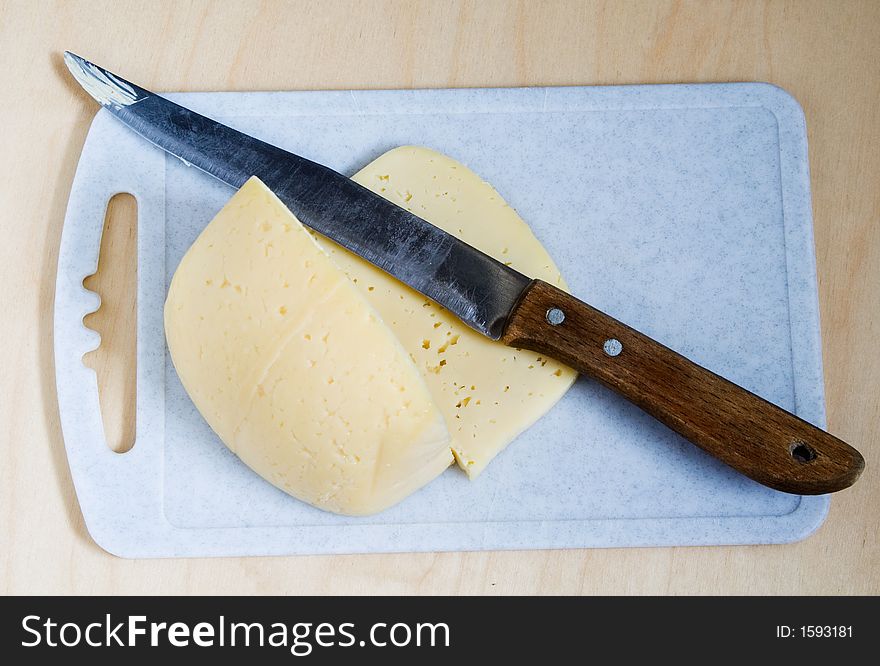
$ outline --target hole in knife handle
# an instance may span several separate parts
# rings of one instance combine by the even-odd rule
[[[107,445],[115,452],[122,453],[129,451],[134,446],[136,421],[136,384],[137,356],[136,352],[137,308],[137,202],[131,194],[121,193],[110,198],[106,210],[97,272],[84,280],[82,285],[101,296],[101,307],[84,318],[84,324],[101,334],[101,344],[96,350],[85,355],[84,364],[96,371],[102,417]]]
[[[794,460],[800,463],[809,463],[816,459],[817,455],[813,449],[805,443],[800,441],[793,441],[790,446],[790,454]]]

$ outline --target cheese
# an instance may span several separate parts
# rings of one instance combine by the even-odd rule
[[[329,241],[319,238],[320,242],[390,326],[421,371],[452,435],[452,449],[460,466],[473,478],[511,441],[550,409],[570,387],[577,374],[571,369],[537,353],[509,348],[478,334],[442,308],[361,259]],[[426,148],[407,146],[386,152],[355,175],[352,179],[532,278],[539,278],[566,290],[560,271],[528,226],[490,185],[457,161]]]
[[[448,432],[422,377],[405,350],[363,297],[283,204],[257,178],[251,178],[203,231],[181,261],[171,283],[165,307],[165,329],[171,356],[183,385],[210,426],[238,457],[264,478],[291,495],[326,510],[353,515],[375,513],[399,501],[444,471],[452,462]]]

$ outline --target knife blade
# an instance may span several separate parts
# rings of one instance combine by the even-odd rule
[[[67,51],[64,60],[77,82],[111,114],[156,146],[236,188],[256,174],[302,222],[442,305],[478,332],[505,344],[546,354],[603,383],[709,453],[760,483],[790,493],[819,494],[840,490],[854,483],[864,467],[864,458],[848,444],[695,363],[658,342],[551,285],[532,280],[331,169],[240,132],[176,104]]]
[[[331,169],[225,126],[146,90],[70,52],[65,52],[65,63],[76,80],[100,105],[154,145],[238,189],[253,174],[260,178],[305,225],[345,247],[446,308],[471,327],[494,340],[500,338],[505,320],[530,280],[518,272]]]

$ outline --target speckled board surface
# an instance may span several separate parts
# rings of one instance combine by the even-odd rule
[[[292,499],[253,474],[228,451],[204,423],[185,394],[167,357],[162,326],[162,305],[170,277],[190,242],[232,194],[227,186],[157,150],[101,110],[90,129],[71,193],[60,251],[55,316],[56,374],[65,443],[78,497],[90,534],[109,552],[128,557],[255,555],[313,553],[771,543],[802,539],[822,524],[829,497],[798,497],[769,490],[733,472],[595,382],[581,379],[553,410],[519,438],[473,483],[454,468],[396,507],[371,518],[330,516]],[[237,128],[349,174],[397,144],[422,144],[451,155],[490,181],[533,227],[554,257],[576,295],[704,365],[818,425],[825,425],[805,124],[800,106],[785,92],[770,85],[745,83],[587,88],[174,94],[173,99]],[[139,204],[138,358],[136,443],[130,452],[116,455],[104,444],[94,372],[82,366],[81,356],[98,344],[98,335],[82,326],[82,316],[98,307],[98,297],[82,288],[82,279],[96,269],[105,204],[114,192],[133,192]]]

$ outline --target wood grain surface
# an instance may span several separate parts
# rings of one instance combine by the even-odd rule
[[[579,594],[602,593],[880,593],[880,351],[880,110],[880,2],[855,0],[739,2],[650,0],[623,2],[504,1],[346,2],[66,1],[0,0],[0,267],[4,285],[0,323],[0,584],[4,593],[261,593]],[[64,454],[55,397],[51,331],[55,268],[65,207],[79,154],[96,105],[70,81],[59,56],[64,48],[75,51],[157,90],[266,90],[601,84],[766,80],[784,87],[802,103],[808,123],[829,429],[864,452],[868,468],[856,486],[835,496],[825,526],[802,543],[778,546],[592,550],[126,561],[105,553],[92,542],[84,528]],[[100,277],[106,322],[116,322],[132,304],[124,292],[126,280]],[[101,370],[103,401],[125,421],[125,371]],[[125,233],[105,244],[110,255],[129,247]],[[116,349],[128,345],[122,328]]]

